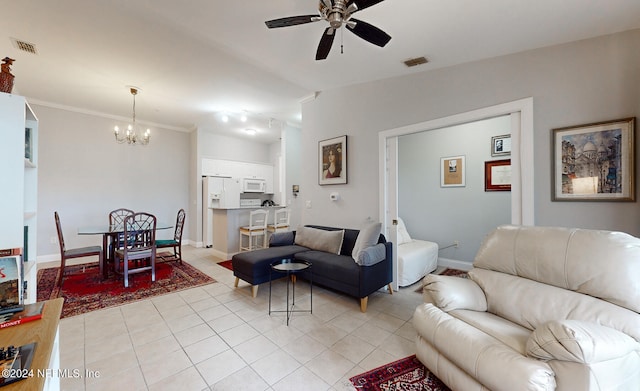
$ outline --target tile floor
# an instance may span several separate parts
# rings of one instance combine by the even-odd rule
[[[61,368],[100,375],[61,379],[61,388],[66,391],[87,390],[275,390],[354,390],[348,379],[352,376],[415,353],[414,339],[415,335],[411,320],[415,308],[422,300],[421,294],[415,292],[417,284],[390,295],[384,290],[370,296],[367,313],[360,313],[359,300],[313,286],[313,314],[295,312],[288,327],[284,313],[268,315],[269,284],[260,285],[256,299],[251,297],[249,285],[241,281],[239,288],[235,289],[232,272],[214,263],[219,260],[210,255],[210,250],[186,246],[184,258],[191,264],[216,279],[216,283],[61,320],[60,327]],[[273,306],[283,310],[287,284],[284,279],[273,283]],[[302,280],[296,286],[296,301],[299,308],[309,308],[309,284]]]

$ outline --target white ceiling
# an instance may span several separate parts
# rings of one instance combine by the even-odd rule
[[[142,90],[136,99],[138,121],[179,130],[190,130],[198,126],[233,135],[249,126],[257,129],[256,141],[269,142],[277,139],[279,126],[267,126],[282,121],[300,123],[300,102],[317,92],[358,83],[421,72],[476,60],[633,29],[640,28],[640,0],[438,0],[388,0],[356,13],[355,17],[375,25],[393,37],[386,47],[379,48],[346,31],[337,35],[331,52],[325,61],[314,61],[316,48],[326,25],[325,21],[277,29],[267,29],[263,21],[282,17],[317,13],[316,0],[181,0],[20,0],[3,2],[0,29],[0,58],[7,56],[16,59],[11,72],[16,76],[14,91],[38,103],[44,102],[117,117],[131,117],[131,96],[126,86],[134,85]],[[238,114],[247,111],[252,119],[248,124],[219,125],[218,118],[223,113]],[[20,51],[12,44],[12,38],[35,44],[38,52],[34,55]],[[430,63],[408,69],[402,61],[424,55]],[[339,54],[342,40],[345,53]]]

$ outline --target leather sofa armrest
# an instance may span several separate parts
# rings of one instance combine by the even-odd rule
[[[453,310],[460,309],[479,311],[487,311],[487,305],[486,296],[478,284],[471,279],[454,276],[445,276],[429,274],[423,279],[423,290],[425,294],[425,298],[430,298],[432,303],[443,311],[448,312]]]
[[[587,364],[591,364],[609,360],[624,356],[634,351],[640,352],[640,344],[630,336],[612,328],[594,323],[576,320],[560,320],[545,323],[534,330],[528,340],[526,346],[527,356],[545,360],[559,360]]]

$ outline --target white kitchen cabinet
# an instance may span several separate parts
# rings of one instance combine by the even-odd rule
[[[257,179],[263,179],[266,183],[266,193],[274,193],[274,169],[273,165],[257,163],[235,161],[219,159],[208,159],[206,158],[202,160],[202,176],[209,176],[228,177],[244,179],[244,178]]]
[[[0,170],[0,176],[3,180],[2,201],[0,205],[0,249],[23,248],[25,282],[28,288],[25,302],[30,303],[36,301],[36,294],[37,206],[38,124],[36,117],[23,96],[0,93],[0,152],[1,159]]]

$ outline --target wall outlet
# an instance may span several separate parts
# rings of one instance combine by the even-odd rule
[[[307,200],[306,203],[306,207],[307,209],[311,209],[312,208],[312,204],[310,200]]]
[[[459,240],[455,240],[453,243],[455,248],[458,248],[460,243]]]

